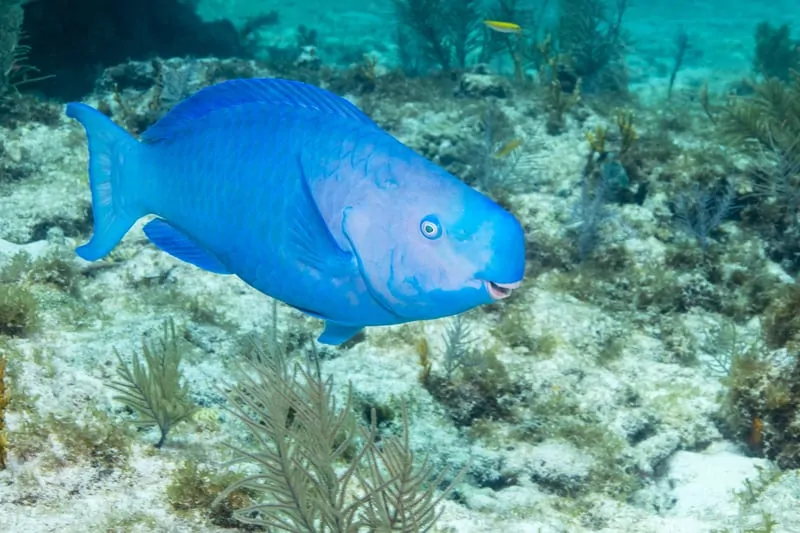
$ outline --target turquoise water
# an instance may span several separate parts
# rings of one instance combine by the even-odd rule
[[[625,15],[625,27],[633,37],[632,53],[645,64],[639,67],[646,71],[648,61],[670,61],[673,37],[681,28],[689,34],[695,51],[686,60],[687,67],[717,71],[722,70],[731,75],[738,75],[749,70],[752,60],[753,32],[755,21],[766,21],[778,25],[786,23],[797,25],[800,21],[800,14],[795,3],[790,0],[775,2],[739,2],[732,6],[715,1],[678,0],[673,2],[667,1],[630,2]],[[393,44],[386,34],[387,22],[395,16],[392,2],[339,2],[334,9],[326,2],[255,2],[243,0],[224,2],[201,1],[198,10],[208,20],[226,18],[242,25],[247,18],[275,10],[281,14],[282,27],[273,32],[275,39],[291,39],[294,28],[301,24],[320,29],[321,43],[343,43],[368,49],[382,48]],[[558,1],[546,2],[545,23],[553,24],[557,18]],[[538,10],[542,2],[519,2],[520,6],[530,5]],[[642,72],[641,77],[647,77],[652,72]],[[491,8],[491,2],[484,3]]]
[[[800,529],[800,324],[800,7],[796,1],[454,0],[143,0],[135,4],[97,0],[0,0],[0,533],[218,532],[222,531],[512,533],[797,533]],[[76,249],[92,239],[109,254]]]

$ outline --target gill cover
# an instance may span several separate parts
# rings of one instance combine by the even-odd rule
[[[392,293],[390,286],[393,282],[393,271],[394,251],[391,245],[393,237],[390,230],[390,226],[375,220],[365,208],[364,203],[356,207],[351,206],[344,209],[342,221],[342,231],[349,243],[356,258],[359,271],[372,297],[386,310],[399,316],[404,316],[399,307],[400,302]]]
[[[359,271],[373,298],[388,311],[405,320],[430,319],[457,313],[489,301],[480,289],[482,283],[475,279],[476,266],[458,245],[446,235],[446,225],[439,221],[435,214],[423,214],[416,205],[395,198],[394,202],[382,205],[378,216],[371,216],[373,206],[368,210],[362,206],[345,208],[342,229],[357,260]]]

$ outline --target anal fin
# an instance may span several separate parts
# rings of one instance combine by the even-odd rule
[[[342,324],[330,321],[325,321],[325,329],[318,339],[318,342],[322,344],[335,345],[341,344],[351,339],[363,330],[363,326],[355,326]]]
[[[181,260],[213,273],[224,274],[230,274],[227,268],[215,257],[181,231],[175,228],[163,219],[154,219],[144,227],[144,233],[153,244],[163,251]]]
[[[318,312],[300,307],[294,307],[298,310],[308,315],[325,321],[325,329],[318,339],[321,344],[338,345],[343,343],[351,339],[364,329],[363,326],[354,326],[342,324],[331,320],[327,318]]]

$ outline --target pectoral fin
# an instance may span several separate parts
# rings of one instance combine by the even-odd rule
[[[172,226],[163,219],[154,219],[144,227],[144,233],[152,243],[160,249],[181,260],[208,271],[220,274],[230,274],[228,270],[220,261],[182,232]]]

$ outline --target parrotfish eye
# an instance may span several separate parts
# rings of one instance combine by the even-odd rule
[[[427,238],[432,240],[440,237],[442,232],[440,224],[437,217],[430,215],[424,218],[421,223],[420,228],[422,234]]]

